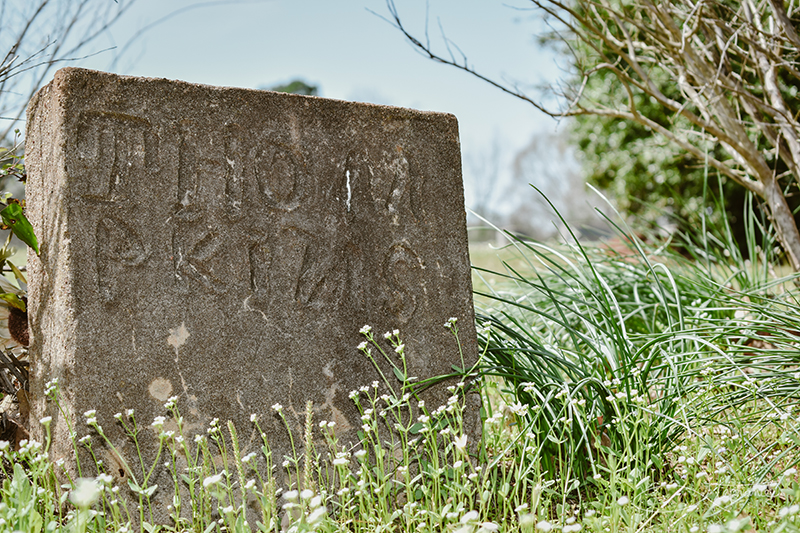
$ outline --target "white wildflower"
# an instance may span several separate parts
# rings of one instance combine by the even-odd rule
[[[731,499],[731,497],[727,495],[723,495],[714,499],[712,503],[712,507],[720,506],[729,503]]]
[[[87,478],[78,478],[75,483],[75,487],[71,492],[69,497],[71,502],[77,507],[83,509],[87,509],[96,502],[98,501],[101,493],[101,487],[95,480]]]
[[[525,414],[527,411],[527,406],[523,405],[520,401],[516,403],[508,406],[512,413],[513,413],[520,416]]]
[[[206,477],[203,481],[203,487],[206,488],[221,483],[223,478],[222,474],[216,474]]]
[[[318,522],[323,518],[327,511],[326,507],[318,507],[308,515],[307,520],[308,524],[312,525]]]

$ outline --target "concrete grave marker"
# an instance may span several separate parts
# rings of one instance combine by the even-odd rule
[[[42,255],[29,261],[33,420],[53,416],[53,458],[73,456],[65,419],[43,396],[46,381],[58,377],[62,406],[82,436],[87,433],[82,414],[90,408],[126,461],[136,465],[135,450],[112,416],[133,407],[151,454],[156,440],[149,425],[155,416],[165,415],[164,401],[176,395],[189,433],[204,432],[213,418],[235,421],[245,454],[261,446],[248,418],[257,412],[279,461],[288,450],[287,433],[269,406],[280,402],[291,423],[301,425],[306,399],[314,402],[315,420],[335,420],[341,441],[354,441],[359,418],[347,393],[379,378],[371,363],[357,351],[361,325],[370,324],[377,333],[398,328],[405,343],[412,375],[422,378],[450,372],[453,364],[461,365],[455,340],[443,324],[451,316],[458,317],[466,363],[477,360],[456,117],[450,115],[252,90],[210,87],[160,79],[134,78],[66,67],[30,102],[27,125],[28,213],[39,239]],[[107,464],[123,464],[95,440],[95,448]],[[444,403],[448,394],[443,386],[428,392],[430,401]],[[125,479],[123,468],[108,468]]]

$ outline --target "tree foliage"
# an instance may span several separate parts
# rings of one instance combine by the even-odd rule
[[[703,203],[704,194],[722,198],[725,209],[703,212],[715,224],[726,216],[736,240],[744,248],[747,231],[743,214],[749,197],[743,188],[723,175],[720,181],[713,174],[709,177],[705,160],[675,146],[671,140],[641,123],[604,115],[583,114],[575,117],[570,126],[573,139],[580,149],[585,175],[588,181],[614,197],[621,209],[660,227],[667,220],[685,228],[698,223],[700,212],[708,208]],[[655,98],[644,93],[634,96],[637,112],[674,133],[691,132],[701,138],[705,132],[699,131],[685,117],[672,113]],[[586,80],[583,95],[589,100],[619,107],[625,105],[627,95],[624,86],[612,71],[604,69],[596,72]],[[787,168],[782,160],[774,158],[769,144],[763,135],[753,140],[782,179],[788,205],[795,214],[800,206],[800,197],[793,194],[796,184],[786,177]],[[676,101],[682,97],[679,85],[665,72],[658,72],[659,67],[653,64],[649,74],[661,93]],[[790,109],[800,109],[797,90],[789,76],[782,72],[779,91]],[[732,164],[733,158],[718,141],[708,135],[704,149],[709,151],[709,157]],[[564,44],[548,38],[549,43]],[[573,47],[580,47],[582,43],[572,43]]]
[[[299,79],[297,79],[285,84],[280,84],[270,87],[269,90],[280,92],[295,94],[315,96],[319,95],[319,87],[315,85],[311,85],[304,81]]]
[[[433,59],[465,70],[556,117],[600,116],[610,121],[628,121],[663,140],[699,165],[704,165],[763,200],[780,241],[794,269],[800,271],[800,232],[787,199],[797,194],[800,177],[800,127],[795,86],[800,80],[800,46],[798,8],[778,0],[708,0],[530,0],[532,4],[544,13],[571,55],[575,78],[557,92],[563,105],[552,110],[514,87],[482,76],[466,60],[440,54],[405,30],[392,0],[388,3],[394,24],[419,48]],[[644,178],[655,181],[660,165],[648,163]],[[670,152],[659,154],[657,149],[642,161],[668,161]],[[608,134],[601,128],[594,135]]]
[[[642,124],[618,118],[594,115],[581,115],[570,123],[571,137],[579,148],[585,176],[589,182],[612,196],[623,211],[637,215],[651,222],[663,221],[662,214],[674,214],[685,220],[690,220],[701,207],[705,169],[702,163],[683,150],[676,150],[673,144]],[[645,97],[640,97],[636,105],[640,113],[667,128],[691,127],[684,121],[673,121],[662,106]],[[612,73],[608,75],[593,77],[584,90],[597,100],[605,98],[620,87],[614,81]],[[668,81],[660,87],[666,93],[678,89]],[[718,145],[714,147],[716,157],[725,158]],[[710,180],[709,185],[716,186],[716,180]]]

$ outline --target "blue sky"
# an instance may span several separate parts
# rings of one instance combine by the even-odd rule
[[[169,17],[142,34],[115,64],[110,52],[81,61],[81,66],[125,74],[176,79],[206,84],[255,88],[272,85],[299,77],[320,86],[322,97],[363,101],[454,113],[459,119],[463,152],[481,155],[496,137],[504,147],[508,159],[528,142],[534,132],[554,129],[555,123],[526,103],[506,95],[467,74],[422,57],[396,29],[372,12],[389,17],[385,0],[278,0],[242,1],[140,0],[113,28],[103,44],[121,47],[139,30],[165,17]],[[493,77],[530,85],[556,79],[559,73],[553,59],[535,44],[534,34],[541,26],[537,14],[527,9],[530,4],[523,0],[428,0],[427,5],[429,36],[436,49],[445,52],[440,26],[477,69]],[[426,0],[395,0],[405,25],[422,38],[425,34]]]

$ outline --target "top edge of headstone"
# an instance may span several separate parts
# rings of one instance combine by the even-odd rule
[[[202,91],[241,91],[245,93],[259,94],[268,93],[280,98],[295,99],[304,99],[330,103],[334,105],[356,106],[381,110],[393,114],[440,120],[452,120],[457,122],[457,117],[452,113],[436,111],[428,111],[405,107],[337,99],[318,96],[302,95],[268,90],[228,86],[219,86],[166,78],[123,75],[107,72],[77,67],[64,67],[55,72],[53,80],[39,91],[32,101],[36,100],[36,96],[43,91],[52,86],[68,87],[81,82],[91,80],[107,83],[113,82],[166,83]]]

